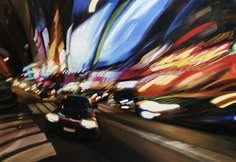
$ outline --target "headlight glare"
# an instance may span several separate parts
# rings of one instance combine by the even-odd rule
[[[89,129],[97,128],[98,126],[97,122],[93,120],[89,120],[83,119],[81,121],[81,125],[86,128]]]
[[[46,114],[46,119],[51,122],[54,123],[59,122],[59,120],[60,120],[58,115],[54,113],[50,113]]]

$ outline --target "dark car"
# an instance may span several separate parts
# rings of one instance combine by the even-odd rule
[[[64,99],[62,99],[61,103],[58,109],[55,113],[47,113],[46,118],[48,122],[49,127],[60,132],[64,132],[68,134],[75,134],[80,136],[81,137],[91,137],[97,139],[101,136],[101,132],[96,116],[95,111],[90,102],[88,98],[84,96],[73,94],[75,95],[69,95]]]
[[[132,109],[134,106],[135,90],[131,88],[126,88],[119,90],[120,89],[115,89],[113,93],[114,95],[114,99],[117,104],[120,105],[121,110],[122,109]]]

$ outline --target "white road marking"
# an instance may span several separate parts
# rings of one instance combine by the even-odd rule
[[[51,112],[52,112],[58,107],[53,103],[38,103],[34,104],[28,104],[28,106],[34,115],[35,114],[43,114],[41,113],[45,114]]]
[[[206,162],[206,161],[210,162],[214,161],[215,162],[232,162],[236,161],[235,159],[226,155],[210,150],[200,147],[196,145],[189,144],[184,142],[173,140],[173,139],[158,135],[153,133],[141,131],[117,122],[108,119],[104,119],[102,120],[107,120],[109,124],[110,124],[125,131],[133,134],[140,137],[160,145],[165,147],[169,149],[185,155],[192,158],[202,162]]]
[[[36,103],[35,106],[39,107],[37,108],[40,109],[41,112],[45,114],[49,113],[50,112],[48,108],[47,110],[47,108],[44,104],[40,103]]]
[[[19,162],[23,160],[21,159],[26,159],[24,160],[31,162],[39,161],[48,157],[55,156],[56,154],[55,150],[51,143],[45,143],[47,144],[42,144],[26,150],[9,157],[9,158],[4,159],[3,162]]]
[[[35,105],[36,104],[28,104],[29,109],[31,110],[33,114],[41,114],[41,113]]]
[[[1,147],[0,148],[0,157],[12,152],[19,149],[32,145],[42,142],[47,140],[47,139],[44,133],[40,133],[38,134],[37,134],[21,138],[20,139],[9,143]]]
[[[26,129],[21,129],[17,131],[12,132],[1,137],[0,140],[0,144],[4,143],[5,142],[9,142],[7,141],[13,140],[26,135],[32,134],[38,132],[40,132],[40,128],[37,126],[32,126],[34,127],[24,128]]]
[[[13,121],[2,123],[0,125],[0,129],[5,129],[6,128],[15,126],[27,123],[31,123],[34,121],[31,119],[25,119],[23,120],[19,120]]]
[[[45,134],[41,132],[40,128],[36,125],[35,125],[33,120],[31,119],[22,119],[24,120],[20,120],[8,121],[0,123],[0,157],[0,161],[9,162],[18,161],[22,161],[22,159],[26,159],[28,161],[38,161],[51,156],[55,156],[56,154],[55,150],[52,144],[48,142],[47,143],[47,138]],[[16,117],[22,115],[20,114],[7,114],[0,117],[5,118]],[[32,124],[31,128],[27,126],[28,127],[22,126],[25,124]],[[35,105],[31,104],[31,109],[32,107],[37,110],[38,110]]]
[[[55,104],[51,103],[43,103],[52,113],[57,107]]]

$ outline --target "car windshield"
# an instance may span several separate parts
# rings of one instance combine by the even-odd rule
[[[67,117],[71,118],[76,119],[88,118],[90,114],[90,111],[91,105],[86,97],[79,96],[75,96],[71,97],[67,97],[69,98],[63,100],[62,102],[62,106],[61,113]]]

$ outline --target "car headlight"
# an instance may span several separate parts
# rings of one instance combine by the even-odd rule
[[[157,117],[161,115],[160,113],[153,113],[146,111],[142,111],[140,115],[144,118],[147,119],[154,119],[152,118]]]
[[[86,128],[89,129],[97,128],[98,126],[97,122],[94,120],[90,120],[82,119],[81,121],[81,125]]]
[[[180,105],[176,104],[162,104],[154,101],[144,100],[146,101],[141,101],[136,104],[140,107],[140,109],[149,111],[154,112],[161,112],[175,109],[180,108]]]
[[[46,114],[46,119],[51,122],[54,123],[59,122],[59,120],[60,120],[58,115],[54,113],[50,113]]]

